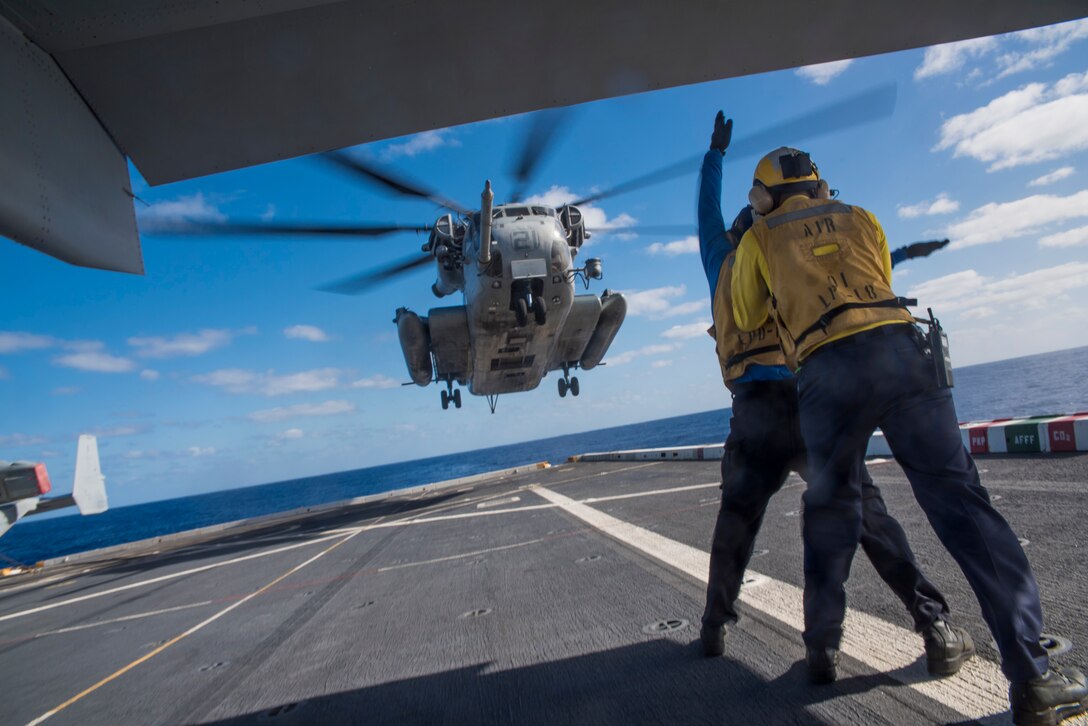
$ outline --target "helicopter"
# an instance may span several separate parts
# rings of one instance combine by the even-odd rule
[[[480,210],[461,220],[448,213],[437,220],[422,251],[433,254],[439,275],[431,290],[438,298],[462,291],[464,305],[431,309],[425,319],[404,307],[398,308],[394,319],[406,364],[414,384],[446,383],[440,398],[443,409],[461,406],[459,383],[475,395],[486,395],[493,413],[498,394],[533,390],[549,371],[562,370],[557,386],[560,397],[580,395],[579,379],[570,375],[572,369],[592,370],[602,360],[624,321],[627,305],[622,295],[606,289],[600,298],[591,294],[575,295],[574,279],[581,278],[585,284],[603,278],[601,259],[592,257],[579,269],[573,262],[588,235],[581,210],[571,204],[558,209],[542,205],[515,203],[494,205],[494,193],[488,180],[482,192]]]
[[[628,309],[624,295],[606,288],[601,295],[575,293],[578,279],[588,289],[591,281],[603,279],[601,258],[588,258],[580,268],[575,261],[592,232],[586,225],[583,205],[692,173],[702,159],[702,153],[558,207],[523,201],[533,173],[565,116],[565,109],[548,109],[534,114],[513,173],[514,185],[507,202],[497,204],[490,180],[485,181],[478,208],[471,209],[343,150],[315,155],[319,160],[357,179],[378,184],[399,195],[426,200],[446,211],[430,225],[376,224],[342,225],[266,222],[194,222],[190,220],[159,220],[152,226],[141,225],[142,234],[195,235],[327,235],[373,237],[406,232],[426,233],[428,237],[418,253],[385,267],[368,271],[316,289],[350,296],[370,291],[374,286],[428,264],[435,265],[436,278],[430,290],[438,299],[462,292],[462,305],[431,308],[424,317],[404,306],[396,309],[393,320],[411,382],[403,385],[439,385],[442,410],[462,407],[461,385],[474,395],[485,396],[494,414],[498,395],[534,390],[550,371],[561,372],[557,385],[559,397],[578,396],[582,387],[571,371],[588,371],[607,362],[603,360],[623,323]],[[775,125],[730,144],[729,160],[758,154],[786,139],[810,138],[889,115],[895,107],[896,88],[894,83],[881,85]],[[693,232],[693,224],[614,229],[631,231]]]

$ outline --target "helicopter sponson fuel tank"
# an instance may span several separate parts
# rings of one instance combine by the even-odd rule
[[[396,315],[394,322],[397,326],[399,340],[406,364],[412,381],[420,386],[427,386],[433,380],[433,370],[428,329],[426,320],[406,308],[401,307],[396,310]]]
[[[601,309],[597,324],[579,360],[579,367],[585,370],[589,370],[595,367],[600,363],[610,346],[625,319],[627,308],[626,300],[621,294],[606,290],[601,299]]]

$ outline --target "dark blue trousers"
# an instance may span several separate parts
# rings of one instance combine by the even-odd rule
[[[738,620],[735,603],[769,499],[780,489],[792,469],[806,477],[806,454],[800,431],[795,380],[738,383],[733,401],[730,429],[722,464],[722,497],[713,537],[704,624],[713,627]],[[862,474],[862,523],[859,542],[879,574],[905,605],[919,631],[949,612],[944,597],[920,571],[901,526],[888,513],[878,488],[874,486],[863,465],[858,465]]]
[[[798,379],[801,429],[807,445],[810,479],[804,498],[803,533],[805,548],[805,643],[811,647],[839,647],[846,602],[844,589],[862,522],[862,478],[859,459],[873,430],[879,426],[939,539],[957,562],[975,593],[1001,654],[1003,671],[1011,682],[1024,681],[1047,671],[1047,654],[1039,644],[1042,622],[1038,588],[1026,556],[1010,526],[993,507],[972,459],[962,443],[951,392],[936,386],[932,361],[922,353],[920,334],[911,325],[896,324],[865,331],[818,348],[805,361]]]

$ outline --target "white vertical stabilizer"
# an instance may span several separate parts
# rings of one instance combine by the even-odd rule
[[[79,438],[72,496],[82,515],[102,513],[108,509],[108,505],[104,482],[105,478],[100,469],[99,457],[96,436],[82,434]]]

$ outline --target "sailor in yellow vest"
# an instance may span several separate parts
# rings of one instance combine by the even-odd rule
[[[702,619],[701,640],[704,656],[723,655],[726,626],[737,621],[736,600],[768,502],[781,487],[792,469],[806,476],[805,449],[800,433],[795,379],[784,359],[775,322],[769,319],[751,334],[738,330],[733,319],[730,286],[736,245],[752,223],[751,208],[742,209],[730,229],[726,231],[720,205],[723,156],[731,135],[731,125],[719,111],[701,173],[698,204],[700,250],[713,301],[713,335],[725,385],[733,395],[730,428],[722,463],[722,495],[712,541],[706,604]],[[940,591],[922,574],[900,524],[889,515],[880,493],[862,465],[862,521],[860,544],[880,575],[905,605],[916,629],[923,637],[929,670],[932,675],[949,676],[975,653],[969,634],[947,623],[948,607]]]
[[[1047,653],[1040,644],[1042,613],[1035,577],[1014,532],[993,506],[961,437],[950,389],[938,387],[934,364],[905,304],[891,289],[891,261],[884,230],[871,212],[830,199],[828,187],[807,153],[783,146],[768,154],[757,165],[749,201],[761,216],[743,236],[734,263],[731,295],[736,325],[743,331],[763,330],[770,312],[776,320],[787,358],[799,362],[798,387],[801,431],[808,451],[809,482],[804,496],[805,642],[810,673],[816,681],[834,677],[845,609],[844,586],[862,527],[861,458],[871,433],[879,426],[939,539],[959,565],[980,602],[982,613],[998,646],[1008,681],[1015,724],[1055,723],[1088,708],[1088,688],[1082,673],[1049,667]]]

